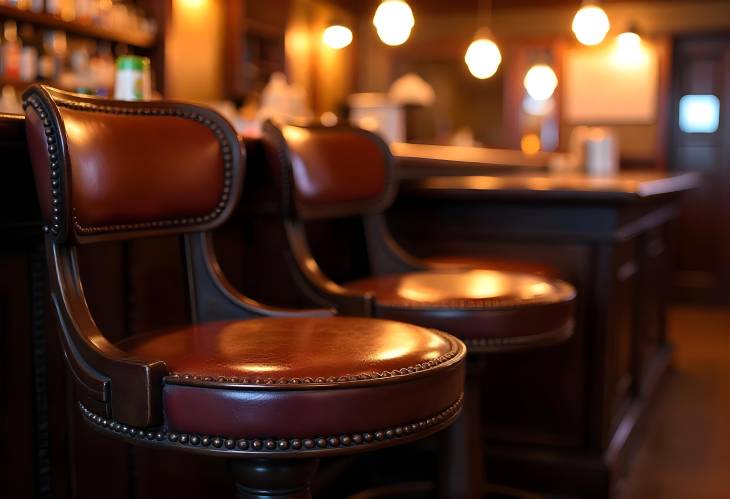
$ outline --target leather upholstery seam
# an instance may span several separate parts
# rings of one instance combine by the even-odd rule
[[[188,373],[174,372],[165,377],[165,381],[177,385],[183,385],[198,386],[202,383],[208,386],[236,384],[241,385],[267,386],[278,385],[293,385],[340,384],[392,378],[426,372],[435,369],[456,357],[462,349],[460,341],[449,337],[439,331],[430,330],[444,339],[448,340],[451,346],[451,350],[435,359],[398,369],[344,375],[340,376],[285,377],[275,378],[224,376],[212,376],[196,375]]]
[[[464,338],[462,339],[468,348],[506,348],[504,349],[532,346],[545,344],[558,343],[568,339],[573,333],[575,325],[575,321],[571,319],[564,324],[547,332],[527,335],[504,336],[483,338]]]
[[[232,438],[224,436],[213,436],[163,431],[154,431],[135,428],[111,419],[105,418],[94,413],[79,402],[78,405],[84,419],[104,432],[116,433],[119,437],[129,440],[135,439],[146,443],[157,444],[167,447],[184,448],[216,453],[259,453],[263,454],[295,452],[325,452],[360,446],[366,447],[409,436],[416,436],[449,421],[462,409],[464,394],[460,393],[459,398],[451,405],[435,415],[412,423],[374,431],[305,438]]]
[[[477,299],[460,299],[446,300],[434,302],[425,302],[413,300],[403,299],[394,300],[386,302],[379,302],[376,295],[376,306],[385,309],[421,309],[432,310],[451,309],[478,310],[483,311],[493,309],[503,309],[508,308],[523,309],[529,307],[564,305],[569,305],[574,297],[564,297],[549,301],[537,299],[496,299],[492,300],[487,298]]]

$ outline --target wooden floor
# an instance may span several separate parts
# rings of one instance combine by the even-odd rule
[[[629,474],[623,484],[620,499],[730,499],[730,309],[675,307],[670,314],[670,334],[676,348],[674,368],[661,392],[645,439],[637,453]]]

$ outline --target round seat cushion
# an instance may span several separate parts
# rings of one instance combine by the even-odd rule
[[[376,316],[449,331],[465,341],[471,348],[493,349],[498,350],[527,348],[563,341],[572,334],[575,291],[572,286],[562,281],[527,273],[487,270],[445,270],[376,276],[344,284],[347,289],[375,294]]]
[[[223,441],[240,441],[262,452],[292,451],[292,446],[314,451],[342,450],[354,443],[388,444],[386,440],[424,435],[449,423],[458,412],[462,399],[465,348],[462,342],[447,334],[411,325],[384,320],[331,317],[272,318],[210,323],[137,335],[120,342],[117,346],[136,358],[164,361],[172,373],[164,379],[163,400],[167,430],[179,433],[216,436]]]

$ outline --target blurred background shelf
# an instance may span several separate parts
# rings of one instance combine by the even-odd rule
[[[119,43],[121,43],[140,48],[152,48],[155,43],[155,37],[148,33],[127,31],[112,30],[96,26],[89,22],[77,21],[67,21],[57,16],[44,13],[39,13],[0,4],[0,18],[14,19],[20,22],[28,22],[40,27],[61,30],[71,34]]]

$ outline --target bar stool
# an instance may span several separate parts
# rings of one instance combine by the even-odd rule
[[[209,239],[209,231],[225,221],[239,198],[243,155],[235,132],[219,114],[201,107],[167,102],[128,103],[90,98],[35,85],[24,93],[28,143],[43,217],[52,299],[60,326],[63,348],[75,389],[77,407],[86,422],[101,433],[137,445],[216,456],[230,460],[239,498],[310,498],[309,483],[319,457],[362,452],[420,439],[452,424],[462,406],[465,346],[453,336],[429,329],[385,320],[330,317],[330,310],[294,311],[267,308],[236,292],[222,276]],[[138,334],[112,345],[97,327],[86,303],[76,256],[79,245],[165,235],[183,235],[192,325]]]
[[[484,355],[538,348],[565,342],[573,333],[575,289],[566,282],[526,272],[480,269],[422,261],[406,253],[389,234],[383,214],[394,198],[397,187],[389,149],[379,136],[364,130],[345,126],[331,128],[292,126],[280,128],[267,121],[263,129],[270,173],[279,191],[291,271],[302,292],[314,302],[332,305],[342,314],[393,319],[423,326],[445,329],[465,341],[472,355],[467,380],[465,417],[452,429],[448,466],[450,470],[440,482],[441,497],[462,498],[482,497],[485,488],[483,484],[480,400]],[[338,284],[327,277],[310,251],[305,222],[346,217],[362,218],[371,276]],[[434,237],[439,237],[435,226]]]

